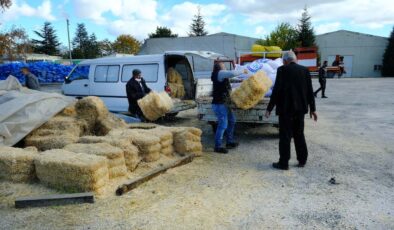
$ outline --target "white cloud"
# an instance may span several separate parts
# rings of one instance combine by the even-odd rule
[[[331,23],[319,24],[319,25],[315,27],[315,30],[316,34],[321,34],[334,31],[339,30],[341,26],[341,23],[339,22],[335,22]]]
[[[5,11],[4,13],[0,14],[0,21],[6,22],[16,20],[20,18],[25,16],[32,17],[40,18],[44,19],[48,21],[52,21],[56,19],[54,15],[53,17],[52,10],[52,5],[50,0],[45,0],[36,8],[35,8],[25,2],[13,1],[13,3],[10,8]]]
[[[255,29],[254,34],[258,37],[262,38],[264,36],[268,34],[268,31],[262,26],[257,26]]]

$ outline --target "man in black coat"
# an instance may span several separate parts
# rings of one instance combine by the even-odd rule
[[[291,139],[293,136],[298,162],[299,162],[298,167],[304,167],[307,161],[308,153],[304,135],[304,117],[308,110],[309,106],[310,117],[317,121],[317,116],[312,85],[311,77],[307,68],[296,63],[297,59],[295,53],[290,51],[283,54],[284,65],[278,68],[276,80],[267,110],[265,116],[268,118],[276,105],[276,113],[279,117],[279,134],[280,138],[279,143],[279,151],[280,157],[279,162],[273,164],[274,168],[286,170],[288,169],[288,162],[290,158],[290,145]]]
[[[319,78],[320,88],[318,89],[314,92],[314,95],[316,98],[318,93],[321,89],[322,93],[322,98],[328,98],[325,96],[326,82],[326,75],[327,61],[324,61],[322,66],[320,66],[319,71]]]
[[[142,98],[152,90],[146,85],[145,81],[141,76],[141,71],[138,69],[134,69],[132,72],[133,75],[131,79],[127,82],[126,87],[126,91],[129,104],[129,111],[133,116],[137,116],[139,118],[144,119],[143,114],[137,102],[138,100]]]

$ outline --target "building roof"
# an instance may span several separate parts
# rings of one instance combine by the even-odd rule
[[[317,35],[317,37],[322,36],[323,36],[336,33],[350,33],[358,35],[373,37],[379,38],[383,38],[388,39],[387,37],[380,36],[368,34],[357,32],[346,30],[337,30],[339,31],[335,31],[322,34]]]

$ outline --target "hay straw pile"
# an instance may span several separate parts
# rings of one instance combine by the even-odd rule
[[[192,153],[197,156],[201,156],[202,154],[202,147],[201,138],[202,132],[200,129],[192,127],[167,127],[165,128],[173,133],[173,137],[174,147],[175,151],[180,154],[188,153]]]
[[[148,162],[157,161],[160,157],[160,153],[161,147],[160,142],[160,138],[146,132],[146,130],[136,129],[127,129],[125,130],[114,130],[109,133],[109,137],[110,136],[114,138],[126,137],[130,138],[130,139],[134,145],[138,147],[139,151],[140,154],[143,160],[143,161]]]
[[[41,182],[51,187],[73,192],[78,192],[93,191],[99,194],[104,192],[109,180],[107,161],[105,157],[81,153],[74,153],[69,151],[58,149],[52,149],[44,152],[38,155],[35,160],[35,164],[37,176]]]
[[[148,134],[150,134],[159,138],[160,138],[160,143],[161,147],[160,154],[162,154],[168,156],[173,156],[174,152],[173,141],[173,136],[172,132],[163,128],[158,127],[153,129],[148,130],[144,131]]]
[[[244,110],[249,109],[255,106],[263,97],[267,93],[271,86],[272,82],[270,78],[266,75],[264,71],[257,71],[254,75],[243,81],[240,87],[235,90],[231,93],[231,99],[235,104],[239,108]]]
[[[34,158],[39,154],[34,150],[28,149],[24,149],[2,146],[0,146],[0,179],[7,180],[14,182],[28,182],[34,180],[35,175]]]
[[[79,138],[78,142],[81,143],[107,143],[111,145],[122,149],[124,153],[124,156],[127,169],[131,171],[134,171],[135,169],[141,161],[142,160],[140,156],[139,157],[139,152],[138,148],[134,145],[132,143],[129,138],[125,137],[114,138],[109,136],[83,136]]]
[[[179,73],[178,71],[171,67],[167,70],[168,81],[168,85],[171,90],[170,95],[171,97],[176,98],[180,98],[184,97],[185,93],[182,77]]]
[[[67,107],[61,112],[40,127],[29,134],[24,140],[26,146],[35,146],[41,151],[52,149],[60,149],[69,144],[77,142],[80,136],[92,134],[99,135],[106,135],[111,130],[115,128],[124,128],[128,126],[124,121],[110,113],[108,111],[101,99],[97,97],[87,97]]]
[[[169,95],[165,92],[157,93],[152,91],[152,92],[147,95],[138,101],[138,104],[146,118],[151,121],[154,121],[163,116],[167,113],[173,108],[173,104],[172,100]]]
[[[108,165],[109,177],[111,179],[113,178],[125,176],[127,172],[123,150],[117,147],[115,147],[107,143],[93,143],[89,144],[78,143],[74,144],[71,144],[64,147],[64,149],[72,152],[79,153],[84,153],[92,155],[102,156],[107,158]]]

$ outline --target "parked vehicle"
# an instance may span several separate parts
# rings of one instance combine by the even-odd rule
[[[170,51],[163,54],[120,57],[107,57],[82,61],[75,67],[65,79],[62,90],[65,95],[80,98],[88,96],[97,96],[102,99],[110,111],[117,112],[128,112],[128,102],[126,94],[125,85],[132,76],[133,69],[140,69],[147,84],[152,90],[160,92],[160,91],[169,90],[167,76],[167,71],[169,67],[173,67],[181,74],[185,90],[185,97],[173,101],[175,105],[173,109],[170,113],[175,114],[181,111],[196,107],[195,96],[196,83],[192,68],[186,55],[197,55],[201,57],[214,59],[222,55],[207,51]]]

